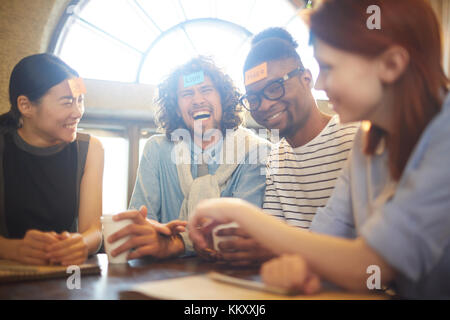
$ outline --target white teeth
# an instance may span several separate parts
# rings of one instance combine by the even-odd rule
[[[195,120],[198,119],[205,119],[210,117],[211,113],[209,111],[205,111],[201,110],[203,111],[198,111],[193,113],[193,115],[192,115]]]
[[[276,118],[281,115],[283,111],[282,111],[278,113],[277,113],[274,115],[268,118],[267,120],[272,120]]]
[[[64,125],[65,128],[68,128],[73,129],[77,127],[77,124],[73,124],[71,125]]]

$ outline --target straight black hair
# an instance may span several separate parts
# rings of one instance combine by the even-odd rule
[[[0,115],[0,128],[13,129],[20,127],[19,122],[21,115],[17,105],[17,100],[19,96],[24,95],[32,102],[36,103],[54,86],[67,79],[75,77],[79,77],[78,73],[59,58],[54,55],[46,53],[41,53],[25,57],[15,66],[11,74],[9,85],[9,97],[11,108],[7,113]]]

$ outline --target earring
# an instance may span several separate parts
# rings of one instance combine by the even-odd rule
[[[18,121],[18,128],[22,128],[23,126],[23,119],[21,116]]]

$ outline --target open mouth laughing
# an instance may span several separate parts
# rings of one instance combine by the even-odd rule
[[[211,112],[208,110],[197,110],[199,111],[194,111],[192,114],[193,119],[196,120],[205,120],[210,118],[211,116]]]

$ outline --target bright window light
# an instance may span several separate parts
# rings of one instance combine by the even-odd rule
[[[73,11],[60,33],[55,53],[80,72],[81,76],[86,78],[151,84],[156,85],[178,65],[199,54],[211,56],[219,66],[232,77],[238,87],[243,91],[242,67],[250,46],[251,37],[266,28],[276,26],[284,27],[292,34],[299,44],[298,51],[306,67],[310,69],[316,80],[319,70],[308,42],[308,30],[298,14],[299,10],[288,0],[104,0],[81,1]],[[327,98],[323,92],[313,92],[316,98]]]

